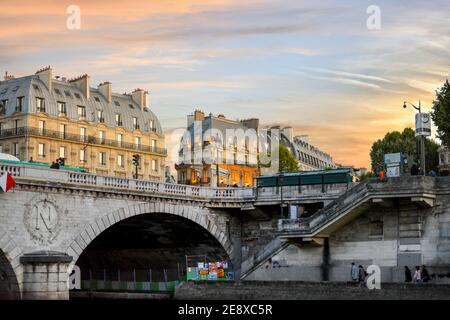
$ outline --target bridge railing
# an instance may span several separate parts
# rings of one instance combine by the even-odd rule
[[[254,200],[256,195],[253,188],[212,188],[186,185],[162,183],[153,181],[132,179],[110,176],[105,176],[59,169],[59,170],[31,166],[12,164],[6,164],[0,163],[0,173],[8,172],[15,177],[22,177],[34,180],[40,180],[56,182],[63,182],[80,185],[103,187],[110,189],[122,189],[140,191],[155,194],[171,195],[183,197],[195,197],[203,199],[217,199],[244,200],[242,199]]]

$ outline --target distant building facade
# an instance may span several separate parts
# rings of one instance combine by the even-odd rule
[[[338,167],[331,156],[310,143],[308,135],[294,136],[293,127],[285,127],[281,129],[277,127],[270,128],[279,130],[280,139],[280,143],[286,147],[287,147],[297,160],[299,165],[299,171],[309,171],[330,169],[334,169]]]
[[[134,173],[132,162],[132,156],[137,153],[140,157],[138,177],[145,180],[164,181],[166,151],[164,147],[164,135],[159,121],[147,104],[148,92],[138,88],[130,94],[117,94],[112,92],[112,86],[110,82],[101,83],[97,88],[90,88],[90,77],[85,75],[69,80],[62,78],[54,78],[50,66],[31,75],[19,78],[5,75],[5,80],[0,82],[0,152],[11,154],[25,161],[32,159],[36,162],[49,163],[63,157],[65,165],[84,168],[93,173],[121,177],[132,178]]]
[[[259,119],[251,119],[238,121],[228,119],[223,115],[213,116],[212,114],[205,116],[204,112],[197,110],[192,114],[187,116],[187,128],[185,136],[181,139],[178,160],[175,166],[177,173],[177,183],[183,184],[218,187],[230,186],[249,187],[254,186],[256,177],[259,173],[258,162],[258,147],[257,136]],[[243,133],[255,132],[254,139],[243,135],[233,136],[228,134],[227,130]]]

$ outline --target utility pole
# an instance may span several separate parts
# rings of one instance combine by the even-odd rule
[[[420,151],[419,150],[420,156],[420,162],[421,174],[425,176],[426,175],[425,152],[426,154],[425,145],[425,139],[426,139],[425,135],[421,134],[420,137],[419,147]],[[411,103],[412,102],[405,101],[403,106],[406,110],[408,104],[410,105],[419,112],[419,120],[421,125],[423,124],[422,123],[421,101],[419,99],[419,105],[418,107]]]

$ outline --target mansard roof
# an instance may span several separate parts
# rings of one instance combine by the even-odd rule
[[[22,112],[27,113],[37,113],[36,98],[44,98],[46,113],[52,116],[58,116],[58,101],[66,103],[67,117],[74,121],[78,121],[78,106],[85,106],[86,110],[86,120],[90,122],[97,122],[97,110],[102,110],[105,124],[110,127],[116,127],[115,114],[120,114],[123,126],[128,131],[134,131],[133,117],[137,117],[141,132],[151,132],[150,121],[153,121],[153,127],[158,135],[162,136],[163,133],[161,125],[155,114],[147,107],[142,108],[134,101],[130,95],[112,93],[111,103],[110,104],[97,88],[90,88],[90,96],[88,100],[81,90],[69,82],[52,79],[52,90],[50,92],[45,83],[39,79],[38,75],[32,75],[0,82],[0,100],[8,100],[8,104],[5,112],[5,116],[11,116],[15,111],[17,97],[24,97]]]

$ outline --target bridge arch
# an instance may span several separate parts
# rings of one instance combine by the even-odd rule
[[[135,216],[153,214],[168,214],[178,216],[189,220],[202,227],[218,241],[227,254],[230,259],[233,260],[233,247],[231,241],[228,237],[227,232],[212,219],[209,219],[210,210],[199,206],[184,204],[175,204],[162,201],[160,202],[140,203],[115,210],[96,219],[92,222],[86,225],[84,229],[77,235],[68,247],[67,252],[73,259],[71,265],[75,264],[78,259],[85,249],[104,231],[122,221]]]
[[[22,268],[19,262],[19,258],[22,252],[10,235],[0,226],[0,300],[7,299],[20,299],[20,281],[19,283],[18,275],[22,274]]]

